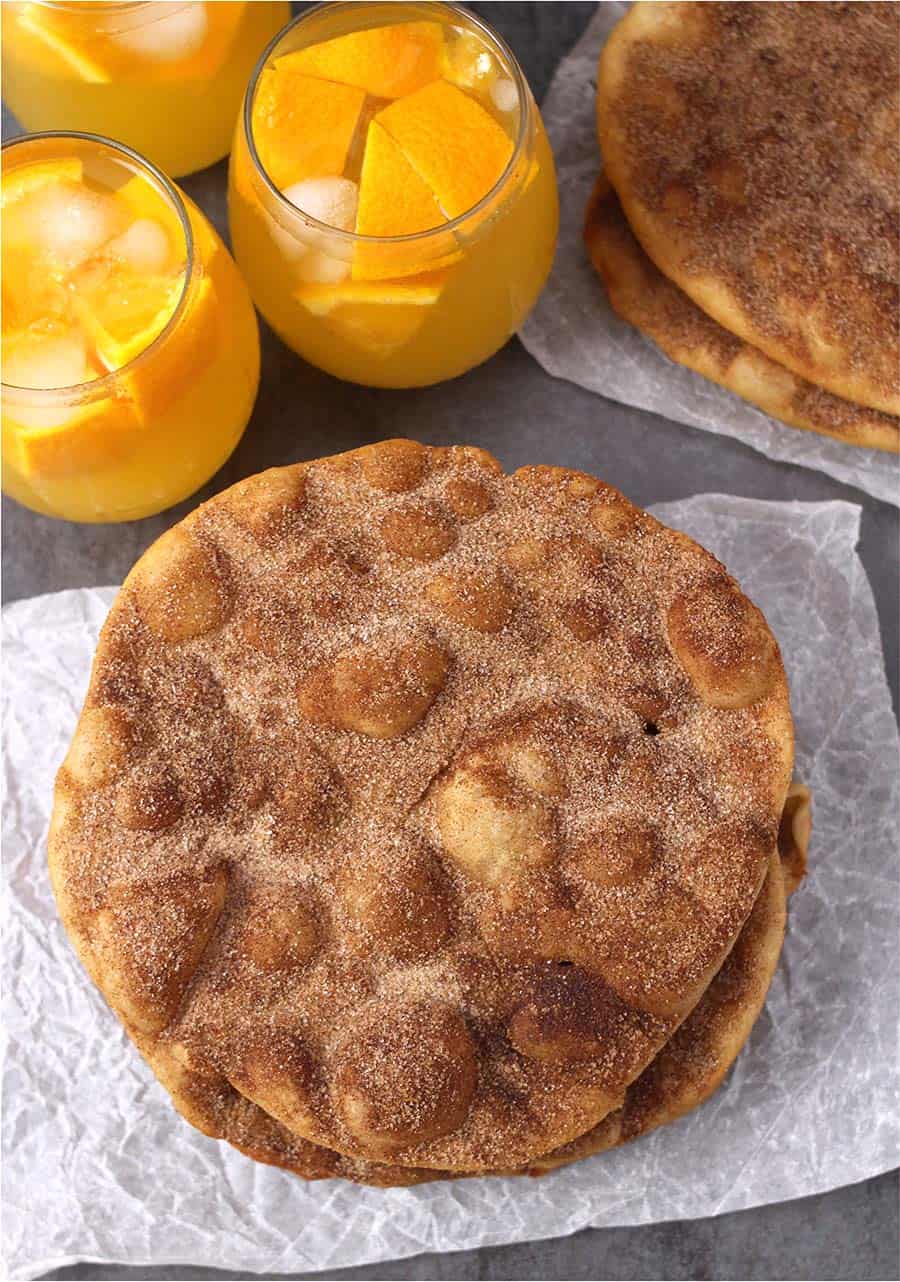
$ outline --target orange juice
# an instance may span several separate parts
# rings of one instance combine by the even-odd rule
[[[5,1],[2,6],[4,97],[23,125],[30,130],[66,129],[88,131],[113,137],[138,150],[170,175],[179,176],[207,166],[227,154],[241,97],[256,58],[290,13],[286,0],[192,2],[58,3]]]
[[[21,137],[4,146],[2,176],[2,428],[4,492],[38,512],[78,521],[118,521],[153,514],[190,495],[218,469],[240,440],[254,404],[259,374],[258,332],[251,300],[229,254],[205,217],[161,174],[128,149],[88,135],[46,134]]]
[[[296,20],[268,47],[250,83],[232,154],[229,197],[230,223],[235,255],[261,312],[288,345],[313,364],[351,382],[382,386],[421,386],[455,376],[486,359],[511,336],[532,307],[550,271],[559,219],[553,160],[538,111],[513,55],[499,38],[470,14],[451,4],[361,3],[321,5]]]

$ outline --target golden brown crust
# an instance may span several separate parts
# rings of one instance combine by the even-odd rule
[[[535,1177],[634,1139],[687,1113],[716,1090],[745,1042],[760,1011],[777,962],[783,940],[787,897],[796,886],[795,869],[805,867],[811,828],[809,790],[795,781],[790,787],[780,827],[778,856],[772,856],[764,885],[731,952],[702,999],[671,1040],[628,1091],[620,1106],[582,1136],[534,1161],[527,1172]],[[404,1167],[352,1159],[301,1139],[219,1078],[187,1059],[181,1049],[152,1048],[136,1038],[184,1117],[207,1134],[224,1139],[253,1159],[285,1168],[306,1179],[342,1178],[379,1187],[403,1186],[452,1177],[451,1172]]]
[[[733,582],[721,576],[682,592],[670,604],[667,616],[667,633],[669,644],[690,678],[700,698],[717,708],[739,708],[749,706],[763,698],[775,679],[780,662],[776,644],[760,611],[742,595]]]
[[[256,1102],[297,1136],[346,1154],[347,1163],[384,1158],[409,1169],[488,1170],[518,1166],[590,1129],[613,1107],[707,987],[751,909],[772,848],[791,769],[792,741],[786,682],[774,641],[751,694],[724,705],[702,696],[704,664],[745,681],[746,647],[686,628],[672,644],[665,622],[683,593],[718,591],[744,602],[717,562],[689,539],[665,528],[596,479],[563,469],[526,469],[509,478],[482,452],[392,442],[269,475],[270,484],[237,487],[200,508],[134,568],[104,626],[74,755],[59,774],[49,859],[61,915],[90,971],[150,1058],[197,1066],[217,1110],[237,1092]],[[391,515],[415,507],[456,523],[453,544],[427,562],[386,547],[380,534]],[[632,823],[653,855],[632,858],[627,876],[586,874],[582,851]],[[479,515],[451,516],[462,481],[489,496]],[[308,604],[350,572],[355,586],[330,614]],[[566,608],[578,601],[605,625],[590,637],[573,631]],[[248,645],[248,617],[264,632],[280,619],[282,645]],[[102,956],[91,947],[91,921],[108,914]],[[223,903],[205,887],[217,869],[224,875]],[[436,601],[428,590],[440,578],[454,590]],[[171,989],[152,967],[166,953]],[[724,831],[731,858],[705,839]],[[196,922],[182,921],[193,884]],[[511,557],[510,548],[532,547],[548,555]],[[175,928],[153,937],[161,913]],[[493,855],[478,854],[481,824]]]
[[[812,797],[809,789],[795,780],[789,788],[779,828],[778,845],[788,895],[797,889],[805,877],[807,869],[807,854],[812,828]]]
[[[298,687],[298,697],[301,713],[313,724],[332,726],[380,739],[392,739],[404,734],[422,719],[443,687],[449,665],[447,652],[438,644],[422,638],[398,646],[382,641],[354,648],[312,671]]]
[[[615,28],[602,53],[598,81],[598,127],[604,162],[635,235],[657,267],[721,325],[793,372],[845,399],[891,414],[900,414],[900,364],[897,341],[900,164],[897,60],[898,16],[896,6],[878,3],[637,3]]]
[[[760,1012],[779,957],[783,939],[788,881],[783,857],[772,856],[764,886],[731,953],[697,1007],[646,1070],[629,1089],[621,1105],[583,1135],[532,1162],[526,1173],[540,1175],[635,1139],[688,1113],[717,1089],[746,1040]],[[239,1095],[220,1111],[219,1135],[254,1159],[281,1166],[307,1179],[340,1178],[381,1187],[402,1186],[448,1178],[452,1173],[350,1159],[319,1146],[306,1143]],[[205,1084],[197,1077],[190,1083],[184,1073],[179,1084],[168,1083],[183,1114],[204,1130],[204,1118],[189,1117]],[[806,801],[809,791],[794,783],[791,792]],[[218,1102],[222,1091],[206,1084],[206,1094]],[[792,843],[796,856],[805,860],[806,846]],[[576,1003],[576,1019],[585,1012],[583,1003]],[[800,837],[808,841],[809,829],[804,824]],[[500,1174],[523,1174],[511,1169]]]
[[[656,268],[631,232],[615,191],[604,176],[596,183],[585,216],[585,241],[593,264],[602,279],[612,306],[620,316],[654,341],[667,356],[733,392],[770,415],[794,427],[814,431],[856,445],[896,452],[900,451],[900,419],[853,403],[810,383],[722,327]]]
[[[724,964],[690,1015],[639,1078],[628,1088],[623,1105],[590,1132],[531,1164],[531,1174],[541,1174],[635,1139],[681,1117],[707,1099],[721,1083],[747,1039],[760,1012],[780,956],[784,936],[786,892],[778,855],[773,853],[766,878],[752,912]]]
[[[227,582],[214,552],[181,526],[176,526],[165,533],[155,544],[153,558],[142,559],[135,575],[134,590],[137,610],[147,627],[163,641],[178,642],[201,636],[221,626],[230,612],[230,600]]]

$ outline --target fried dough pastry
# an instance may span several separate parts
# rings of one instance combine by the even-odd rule
[[[795,782],[790,787],[779,830],[778,853],[772,855],[764,884],[738,940],[697,1006],[639,1078],[629,1087],[622,1104],[583,1136],[535,1160],[527,1169],[497,1173],[538,1176],[635,1139],[682,1116],[706,1100],[718,1088],[748,1038],[763,1005],[781,953],[786,917],[786,900],[802,879],[811,827],[809,790]],[[351,1159],[297,1138],[235,1092],[220,1093],[207,1095],[207,1116],[213,1133],[256,1160],[282,1167],[306,1179],[342,1178],[379,1187],[407,1186],[451,1177],[448,1172],[409,1168]],[[204,1086],[195,1082],[193,1098],[182,1074],[181,1084],[168,1082],[180,1111],[190,1110]]]
[[[900,13],[895,5],[878,3],[637,3],[614,29],[600,59],[597,102],[598,128],[605,167],[636,237],[658,268],[720,325],[794,373],[842,398],[890,414],[900,414],[897,318],[900,301],[900,115],[897,59]]]
[[[237,1094],[275,1120],[244,1112],[247,1127],[273,1126],[358,1161],[472,1172],[520,1167],[589,1130],[608,1114],[702,996],[752,911],[772,853],[792,767],[792,727],[781,655],[764,619],[713,557],[587,474],[536,466],[507,476],[484,451],[394,441],[253,477],[204,504],[155,544],[129,574],[102,632],[84,710],[57,784],[50,838],[50,871],[63,920],[87,969],[190,1121],[215,1134],[209,1099],[230,1110]],[[446,536],[422,538],[418,513]]]
[[[612,308],[624,319],[654,341],[668,357],[733,392],[771,416],[790,425],[832,436],[847,443],[895,452],[900,451],[900,419],[844,400],[792,372],[727,330],[707,314],[653,264],[633,235],[611,184],[602,176],[597,182],[586,212],[584,235],[591,261],[603,281]]]

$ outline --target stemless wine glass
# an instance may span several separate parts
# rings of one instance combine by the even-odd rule
[[[153,514],[190,495],[220,467],[239,441],[252,411],[259,379],[259,333],[250,296],[230,256],[206,218],[162,173],[130,149],[97,136],[75,133],[23,135],[3,147],[3,371],[2,404],[3,490],[39,513],[84,522],[120,521]]]
[[[69,129],[107,135],[135,148],[170,175],[180,176],[210,165],[227,154],[241,97],[258,53],[290,15],[287,0],[155,2],[94,3],[88,0],[71,3],[7,0],[2,6],[2,29],[4,96],[18,119],[29,130]]]
[[[311,363],[343,379],[369,385],[407,387],[426,385],[458,375],[492,355],[520,325],[536,300],[551,268],[558,225],[558,203],[552,155],[536,105],[514,56],[495,32],[456,4],[337,3],[317,6],[291,23],[265,50],[250,81],[232,152],[229,203],[233,250],[259,310],[287,344]],[[415,228],[398,235],[383,232],[397,225]]]

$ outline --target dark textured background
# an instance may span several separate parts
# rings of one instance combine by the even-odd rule
[[[544,374],[515,339],[486,365],[449,384],[414,392],[371,390],[343,384],[304,365],[264,328],[261,393],[247,433],[231,460],[193,500],[156,518],[118,526],[79,526],[41,518],[4,499],[3,582],[6,600],[71,587],[117,583],[151,541],[199,500],[264,467],[335,452],[387,436],[410,435],[431,443],[468,442],[486,446],[509,468],[529,462],[554,462],[594,471],[643,505],[711,490],[775,499],[825,500],[842,497],[863,505],[861,553],[878,601],[889,678],[897,707],[898,512],[816,472],[769,461],[738,442],[669,423],[664,419],[610,402]],[[820,1196],[701,1221],[586,1231],[571,1237],[342,1270],[329,1277],[385,1279],[676,1279],[689,1278],[882,1279],[898,1277],[898,1181],[896,1173]],[[594,6],[586,3],[484,3],[471,6],[501,31],[513,48],[540,100],[558,61],[580,35]],[[212,1258],[204,1269],[175,1266],[153,1269],[82,1265],[54,1270],[47,1278],[202,1278],[239,1276],[218,1272]],[[183,186],[225,232],[225,164],[185,180]],[[4,112],[4,137],[18,131]],[[157,1248],[165,1254],[164,1227]]]

